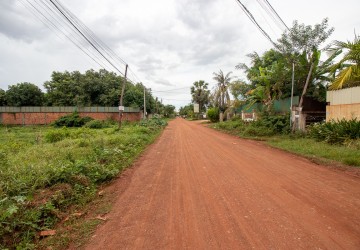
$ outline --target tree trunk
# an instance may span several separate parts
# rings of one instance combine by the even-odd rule
[[[302,111],[303,100],[305,95],[307,91],[307,90],[310,80],[312,73],[313,68],[314,66],[314,62],[312,62],[310,68],[309,72],[308,73],[305,85],[300,99],[299,104],[298,106],[299,110],[298,112],[302,112],[301,109]],[[296,119],[295,121],[292,125],[292,131],[295,131],[297,123],[298,125],[300,121],[296,122]]]
[[[220,117],[219,115],[220,122],[223,122],[224,112],[222,111],[220,111]]]
[[[309,84],[312,73],[312,71],[314,66],[314,62],[312,62],[311,65],[310,70],[309,70],[305,85],[300,99],[299,104],[299,105],[297,106],[302,107],[303,101],[303,99],[307,91],[308,85]]]

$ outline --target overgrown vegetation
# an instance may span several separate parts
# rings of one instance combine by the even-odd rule
[[[209,108],[207,112],[207,116],[211,122],[218,122],[219,120],[219,109],[215,107],[213,108]]]
[[[258,120],[254,121],[244,121],[237,117],[230,120],[222,123],[218,123],[213,125],[214,128],[230,132],[230,133],[245,137],[255,137],[272,136],[278,134],[287,134],[289,131],[289,116],[274,115],[270,115],[264,112]]]
[[[340,162],[347,165],[360,166],[360,121],[353,119],[348,121],[344,120],[325,123],[314,124],[308,128],[307,132],[290,133],[289,126],[289,116],[278,116],[262,114],[257,121],[248,122],[243,121],[239,118],[233,118],[232,120],[221,123],[216,123],[209,126],[244,138],[259,139],[267,141],[268,144],[285,150],[303,155],[310,158],[320,158]]]
[[[67,115],[61,117],[55,121],[54,122],[54,126],[59,127],[80,127],[84,126],[87,122],[89,122],[93,120],[93,118],[89,117],[80,117],[79,113],[78,112],[74,112],[74,113]]]
[[[120,130],[117,126],[99,129],[90,129],[93,125],[81,128],[27,127],[0,127],[0,196],[0,249],[12,248],[25,249],[31,249],[35,247],[34,243],[39,239],[39,231],[52,229],[56,223],[64,219],[70,207],[81,206],[94,198],[98,185],[110,180],[116,176],[125,168],[130,165],[143,149],[154,140],[166,123],[158,119],[136,124],[124,124]]]
[[[330,144],[350,144],[353,140],[360,139],[360,122],[356,119],[347,120],[343,119],[339,121],[333,121],[325,123],[319,123],[312,125],[309,129],[309,136],[319,141],[324,141]]]

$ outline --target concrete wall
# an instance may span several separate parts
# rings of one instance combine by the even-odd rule
[[[54,121],[61,117],[71,113],[65,112],[2,112],[0,115],[0,123],[6,125],[40,125],[49,124]],[[105,120],[110,119],[118,121],[119,119],[119,113],[117,112],[79,112],[80,117],[88,116],[100,120]],[[125,112],[123,114],[122,121],[139,121],[142,116],[142,112]]]

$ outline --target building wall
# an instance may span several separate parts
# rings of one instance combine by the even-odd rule
[[[346,119],[348,120],[351,119],[356,118],[360,121],[360,87],[354,87],[352,88],[348,88],[340,90],[332,91],[327,91],[327,100],[328,104],[326,108],[326,121]]]
[[[40,125],[49,124],[61,117],[71,113],[65,112],[2,112],[0,115],[0,123],[6,125]],[[110,119],[118,121],[119,119],[119,113],[111,112],[113,113],[105,112],[79,112],[80,117],[88,116],[98,120],[105,120]],[[139,121],[142,116],[142,112],[125,112],[123,114],[122,121]]]
[[[326,121],[337,120],[345,119],[348,120],[355,118],[356,118],[360,121],[360,103],[356,103],[358,104],[352,104],[332,105],[328,105],[326,108]]]

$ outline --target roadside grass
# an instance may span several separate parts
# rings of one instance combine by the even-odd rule
[[[316,159],[320,162],[326,163],[337,162],[347,165],[360,167],[360,140],[355,140],[348,142],[345,144],[330,144],[307,137],[306,134],[301,133],[293,135],[288,133],[282,134],[278,133],[270,126],[263,126],[262,124],[248,123],[236,120],[232,120],[221,123],[213,123],[208,126],[217,130],[247,139],[258,140],[263,141],[271,146],[304,156],[311,159]]]
[[[281,137],[275,137],[267,140],[267,144],[285,150],[289,152],[293,152],[304,156],[311,159],[320,157],[323,163],[325,158],[331,162],[332,161],[340,162],[343,164],[353,166],[360,167],[360,149],[356,147],[341,145],[331,145],[325,142],[318,142],[313,139],[309,138],[298,138],[294,139],[289,136],[283,136]]]
[[[148,144],[152,143],[160,133],[167,122],[157,121],[152,121],[135,124],[124,124],[120,130],[115,126],[101,129],[79,128],[54,128],[45,126],[23,127],[0,127],[0,249],[34,249],[41,239],[38,232],[52,229],[71,214],[83,208],[90,202],[96,199],[98,187],[114,178],[124,169],[129,166]],[[90,231],[86,228],[99,224],[100,221],[86,221],[85,231]],[[64,237],[57,240],[65,248],[69,241],[64,233]]]

